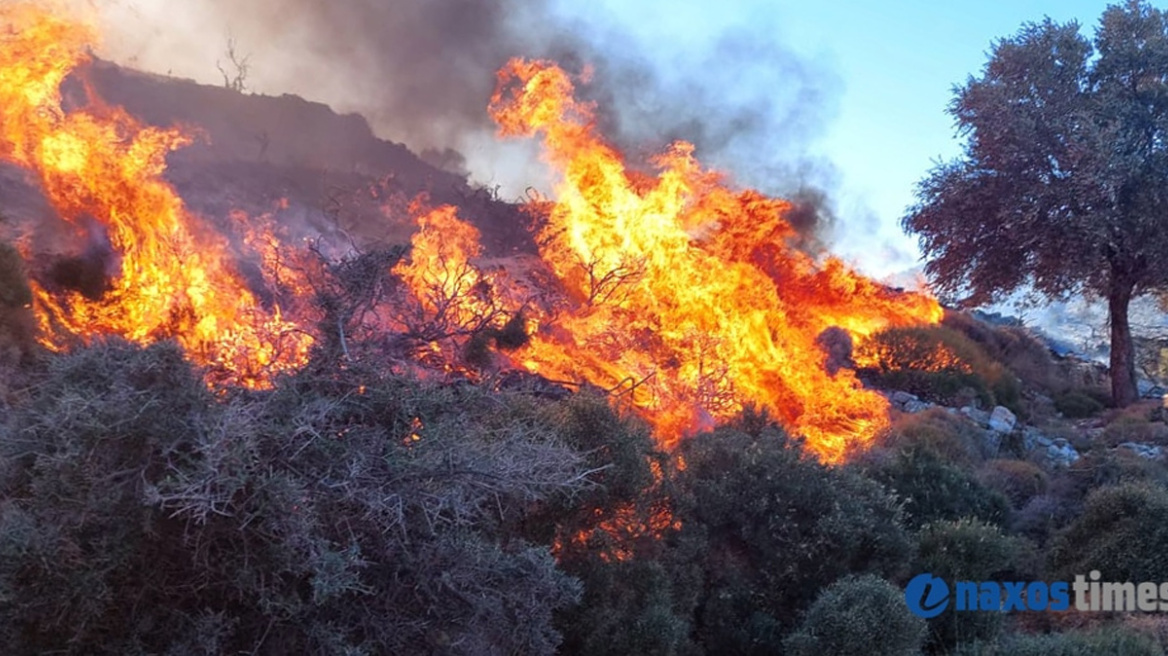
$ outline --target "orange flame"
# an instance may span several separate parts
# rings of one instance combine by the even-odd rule
[[[392,271],[400,278],[419,303],[422,317],[434,324],[449,327],[459,327],[472,330],[489,321],[497,309],[492,302],[488,279],[470,262],[481,253],[480,232],[472,225],[458,218],[456,208],[446,205],[426,212],[422,210],[423,203],[418,202],[411,204],[411,211],[417,218],[418,230],[411,239],[411,249],[408,261],[401,261]]]
[[[655,159],[656,176],[630,173],[621,155],[595,132],[592,106],[575,101],[573,81],[552,63],[514,60],[502,70],[490,110],[504,136],[543,136],[544,158],[562,177],[539,239],[542,259],[568,296],[553,309],[536,303],[524,310],[534,325],[529,345],[511,355],[512,364],[553,379],[590,382],[618,393],[652,423],[667,448],[688,432],[735,415],[748,405],[767,407],[826,461],[839,461],[851,447],[867,444],[888,422],[886,400],[862,387],[850,369],[828,372],[827,356],[817,341],[825,330],[838,326],[857,339],[884,328],[940,321],[941,307],[927,295],[895,293],[853,271],[837,258],[813,256],[793,246],[797,234],[785,218],[790,204],[755,191],[731,189],[722,175],[700,167],[690,144],[678,142]],[[54,17],[31,4],[5,4],[0,19],[9,28],[0,38],[0,156],[35,171],[53,207],[82,234],[96,223],[118,257],[109,288],[96,300],[74,291],[34,287],[46,345],[58,349],[95,335],[119,335],[138,342],[174,337],[195,361],[219,371],[225,381],[256,387],[269,385],[272,374],[302,366],[313,340],[275,304],[261,305],[233,265],[232,245],[189,212],[163,176],[166,153],[191,141],[181,130],[146,128],[120,108],[63,109],[60,87],[94,38],[89,28]],[[411,307],[394,309],[397,325],[430,341],[448,363],[453,356],[437,341],[500,325],[523,302],[495,295],[496,280],[475,268],[480,235],[449,206],[419,215],[410,260],[393,269],[410,293]],[[296,278],[271,227],[254,226],[243,243],[255,251],[267,275]],[[304,281],[292,279],[290,287],[307,298]]]
[[[837,258],[816,259],[789,244],[796,233],[784,217],[790,204],[751,190],[731,190],[721,175],[701,168],[690,144],[679,142],[655,159],[656,177],[630,174],[621,155],[596,133],[592,106],[576,101],[570,76],[550,62],[515,59],[501,71],[490,109],[502,136],[542,136],[544,158],[562,177],[541,242],[541,255],[575,300],[570,310],[533,333],[530,345],[515,357],[516,364],[551,378],[588,381],[615,390],[624,387],[634,406],[654,425],[659,439],[668,447],[693,428],[732,416],[749,403],[770,409],[827,461],[839,461],[851,446],[868,444],[887,423],[887,401],[862,387],[850,369],[830,375],[816,337],[834,325],[859,338],[883,327],[938,322],[943,312],[934,299],[923,295],[895,293],[852,271]]]
[[[35,171],[51,205],[83,235],[95,221],[120,259],[109,288],[97,301],[73,291],[52,291],[35,284],[36,307],[46,346],[60,350],[77,336],[117,335],[139,343],[174,337],[196,362],[222,371],[224,380],[253,387],[265,386],[273,373],[297,367],[305,361],[311,338],[282,317],[280,307],[264,310],[230,262],[229,244],[189,213],[172,187],[162,179],[167,153],[192,141],[180,130],[145,127],[119,107],[64,111],[59,87],[71,71],[87,58],[86,47],[95,40],[92,30],[73,21],[57,18],[33,4],[10,4],[0,8],[0,20],[7,28],[0,41],[0,107],[0,157]]]

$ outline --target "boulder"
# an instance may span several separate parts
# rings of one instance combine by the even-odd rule
[[[928,402],[917,400],[910,400],[902,405],[903,411],[907,413],[917,413],[928,409],[934,407],[934,404]]]
[[[1021,429],[1022,443],[1024,451],[1029,452],[1039,448],[1045,449],[1053,445],[1053,440],[1045,435],[1038,429],[1032,426],[1025,426]]]
[[[982,435],[981,445],[982,447],[982,456],[987,459],[992,459],[998,457],[1001,447],[1003,434],[992,430],[985,430]]]
[[[1067,466],[1077,461],[1081,457],[1076,449],[1064,440],[1060,439],[1054,441],[1057,443],[1047,447],[1047,455],[1052,464],[1056,466]]]
[[[1162,449],[1160,446],[1131,442],[1125,442],[1117,445],[1116,449],[1125,449],[1141,457],[1148,459],[1159,459],[1162,454]]]
[[[988,427],[992,430],[1004,433],[1012,432],[1017,422],[1016,416],[1009,410],[1002,406],[997,406],[990,415],[988,423]]]
[[[906,404],[913,401],[920,401],[919,397],[910,393],[898,390],[891,393],[890,400],[893,405],[899,408],[903,409]]]
[[[990,413],[972,406],[965,406],[960,409],[959,412],[969,418],[981,427],[988,427],[991,415]]]

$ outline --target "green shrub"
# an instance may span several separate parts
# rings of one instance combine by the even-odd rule
[[[1031,547],[1024,540],[1004,535],[999,528],[976,520],[936,521],[923,527],[918,537],[918,553],[914,571],[931,573],[947,581],[1025,580],[1031,572]],[[962,641],[992,637],[999,632],[1002,624],[1002,616],[998,613],[960,613],[949,607],[943,614],[929,620],[931,644],[950,647]]]
[[[977,518],[1000,526],[1008,520],[1010,509],[1008,500],[1001,494],[985,486],[967,469],[948,463],[929,448],[910,448],[896,453],[886,462],[876,462],[866,466],[865,473],[894,492],[903,500],[906,525],[915,528],[936,520],[952,520],[968,517]]]
[[[1121,581],[1153,581],[1168,580],[1168,491],[1163,486],[1146,483],[1126,483],[1100,488],[1090,493],[1079,517],[1058,536],[1049,554],[1050,566],[1053,572],[1067,580],[1078,574],[1099,570],[1104,580]]]
[[[940,521],[931,523],[923,527],[918,536],[918,552],[914,571],[928,571],[947,580],[992,580],[1003,575],[1031,574],[1031,548],[1025,540],[1003,534],[1000,528],[974,519],[962,519],[954,521]]]
[[[1092,632],[1075,632],[1034,635],[1020,634],[1005,636],[995,642],[974,642],[961,645],[951,653],[955,656],[1095,656],[1099,655],[1116,656],[1160,656],[1164,653],[1152,638],[1122,629],[1108,628]]]
[[[1080,389],[1071,389],[1054,396],[1053,400],[1055,409],[1066,417],[1074,419],[1096,416],[1105,408],[1105,404],[1095,397]]]
[[[788,655],[795,656],[866,656],[870,654],[880,654],[886,656],[911,656],[918,653],[925,634],[925,622],[910,612],[904,602],[902,591],[879,577],[866,575],[845,578],[823,589],[808,611],[800,628],[785,640]]]
[[[674,595],[676,572],[670,571],[659,562],[642,559],[625,562],[617,561],[607,562],[594,557],[586,568],[576,562],[576,570],[585,582],[584,597],[579,606],[563,613],[558,624],[563,630],[565,640],[558,653],[567,654],[623,656],[627,654],[657,654],[663,656],[686,653],[695,649],[689,638],[692,628],[690,621],[691,608],[679,608]]]
[[[850,469],[823,466],[777,428],[768,428],[752,434],[728,427],[687,440],[681,448],[686,468],[675,476],[675,516],[682,524],[679,539],[689,539],[691,547],[677,558],[703,563],[704,581],[695,630],[698,642],[722,653],[770,653],[781,648],[781,636],[795,628],[791,621],[812,603],[820,589],[848,574],[872,573],[885,578],[897,578],[911,560],[911,541],[901,525],[900,505],[883,488]]]

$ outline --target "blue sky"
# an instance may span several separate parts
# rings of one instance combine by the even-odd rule
[[[647,43],[647,51],[667,54],[684,43],[697,48],[722,31],[745,25],[772,30],[775,38],[835,76],[839,85],[838,97],[822,109],[827,115],[807,150],[833,164],[838,174],[835,191],[840,217],[836,249],[874,275],[889,275],[914,264],[916,242],[900,232],[897,221],[912,200],[913,187],[936,158],[951,158],[960,153],[949,116],[944,112],[954,86],[982,68],[992,40],[1015,33],[1023,23],[1049,16],[1058,21],[1078,20],[1089,35],[1109,2],[1081,0],[1041,0],[994,2],[901,0],[881,3],[850,0],[827,2],[767,2],[762,0],[625,2],[608,0],[599,4]],[[564,1],[562,11],[596,18],[597,9]]]

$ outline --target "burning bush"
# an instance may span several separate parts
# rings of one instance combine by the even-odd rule
[[[855,357],[861,375],[870,378],[877,386],[908,391],[934,402],[955,406],[976,402],[984,408],[999,404],[1018,409],[1019,385],[1017,379],[999,363],[991,359],[981,347],[957,331],[944,327],[912,328],[891,328],[875,334],[857,347]]]

